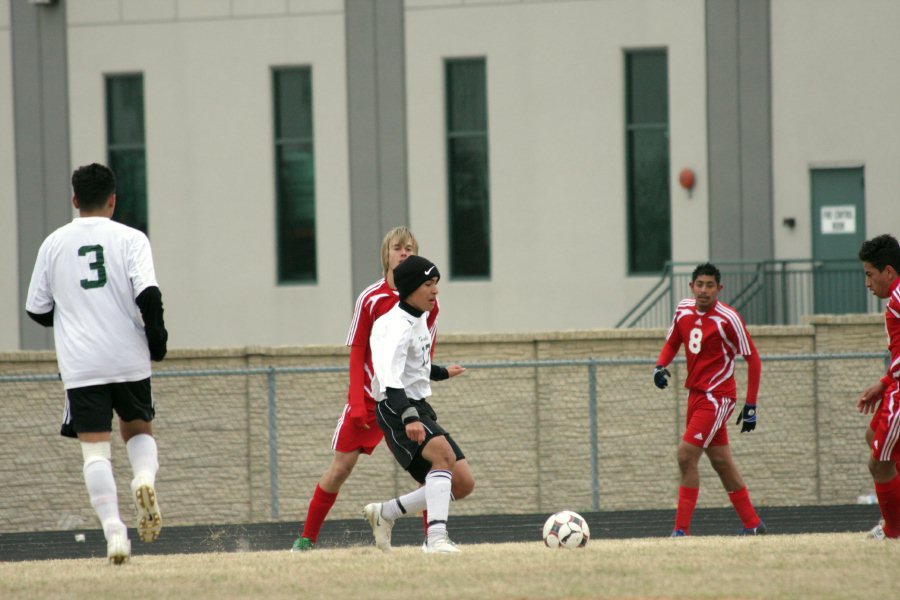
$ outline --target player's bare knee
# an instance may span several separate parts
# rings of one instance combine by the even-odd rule
[[[444,436],[440,436],[432,438],[427,442],[425,451],[423,451],[423,457],[430,461],[434,469],[448,470],[452,471],[456,463],[455,453],[449,443]]]
[[[432,468],[452,471],[456,462],[455,454],[451,450],[448,452],[441,452],[437,454],[432,462]]]
[[[460,500],[471,494],[475,486],[475,482],[471,475],[462,475],[458,476],[454,474],[451,491],[455,500]]]
[[[733,470],[731,462],[727,457],[719,456],[710,456],[709,458],[711,466],[720,475],[729,473]]]
[[[344,465],[332,465],[326,473],[325,478],[331,487],[340,487],[348,478],[352,471],[352,467],[349,468]]]
[[[690,470],[695,469],[699,457],[690,451],[689,447],[679,447],[677,454],[677,461],[683,473],[684,472]]]

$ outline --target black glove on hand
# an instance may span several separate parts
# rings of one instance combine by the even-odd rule
[[[754,431],[757,420],[756,404],[745,404],[741,413],[738,417],[736,424],[741,424],[742,420],[743,422],[741,433]]]
[[[668,384],[668,379],[672,374],[662,365],[657,365],[654,370],[653,375],[654,384],[660,389],[666,388]]]

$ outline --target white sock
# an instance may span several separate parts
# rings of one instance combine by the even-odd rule
[[[401,516],[407,514],[416,514],[426,509],[426,494],[425,487],[420,487],[414,491],[383,503],[382,508],[382,517],[388,520],[395,520]]]
[[[428,473],[425,481],[426,499],[429,522],[427,536],[429,542],[446,536],[452,480],[452,472],[445,470],[433,470]]]
[[[151,485],[155,485],[155,478],[159,467],[157,445],[154,438],[148,434],[140,434],[133,437],[127,442],[126,446],[133,473],[134,478],[132,486],[134,487],[134,481],[140,478],[147,479]]]
[[[126,527],[119,515],[117,492],[111,463],[109,459],[94,456],[90,458],[84,465],[83,469],[84,477],[90,500],[103,528],[105,536],[108,540],[112,533],[125,533]]]

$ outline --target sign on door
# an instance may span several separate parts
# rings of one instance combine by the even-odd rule
[[[856,207],[853,205],[835,205],[821,207],[821,234],[856,234]]]

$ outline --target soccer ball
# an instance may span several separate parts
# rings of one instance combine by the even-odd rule
[[[585,547],[590,537],[589,526],[583,517],[572,511],[564,510],[550,516],[545,523],[543,529],[543,539],[547,547],[561,549],[571,549]]]

